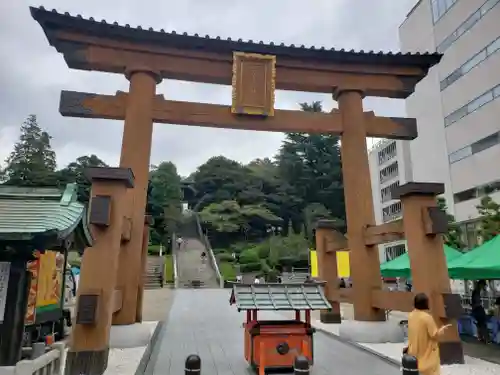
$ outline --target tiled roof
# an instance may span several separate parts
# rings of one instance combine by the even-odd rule
[[[230,304],[236,304],[238,310],[250,310],[254,309],[261,310],[308,310],[331,309],[331,306],[324,296],[324,285],[320,283],[288,284],[245,284],[235,283],[232,292],[230,300]]]
[[[40,23],[52,44],[51,36],[48,30],[67,30],[78,31],[98,36],[105,36],[131,40],[141,43],[154,44],[172,48],[223,53],[230,53],[234,51],[249,52],[275,55],[281,57],[308,59],[318,61],[344,63],[379,64],[419,66],[427,69],[438,63],[443,55],[436,53],[398,53],[378,51],[359,51],[311,46],[298,46],[279,43],[248,40],[214,37],[208,35],[202,36],[197,34],[179,33],[175,31],[167,32],[162,29],[158,30],[139,26],[133,29],[129,24],[120,25],[116,22],[109,23],[105,20],[98,21],[91,17],[87,20],[80,15],[73,16],[68,13],[59,13],[54,9],[50,12],[43,7],[30,7],[32,17]]]
[[[33,236],[46,233],[56,234],[58,238],[63,239],[73,232],[84,219],[86,210],[84,205],[76,200],[77,184],[68,184],[65,190],[50,188],[32,188],[0,185],[0,238],[20,238],[28,240]],[[84,234],[89,237],[89,232]]]

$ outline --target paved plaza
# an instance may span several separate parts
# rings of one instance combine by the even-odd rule
[[[255,374],[254,370],[250,368],[244,358],[243,345],[243,330],[244,312],[239,313],[234,306],[229,306],[230,290],[226,289],[179,289],[174,291],[175,297],[163,331],[157,343],[150,367],[154,375],[173,374],[180,374],[184,372],[184,360],[190,354],[197,354],[202,358],[202,375],[230,375]],[[400,373],[399,368],[371,354],[339,341],[327,334],[318,331],[315,335],[314,346],[315,364],[312,371],[314,375],[330,374],[334,371],[340,373],[348,373],[354,375],[395,375]],[[273,312],[260,312],[263,319],[282,319],[283,316]]]

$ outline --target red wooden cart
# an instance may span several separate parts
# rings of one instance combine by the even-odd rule
[[[313,282],[315,283],[293,284],[234,284],[229,304],[235,304],[239,311],[246,311],[246,321],[243,325],[244,329],[244,355],[248,363],[262,375],[269,369],[292,369],[296,355],[305,355],[312,365],[313,359],[313,334],[315,330],[311,325],[311,310],[330,310],[331,306],[324,294],[324,283]],[[267,320],[258,318],[258,310],[266,310],[282,312],[291,311],[295,312],[294,318],[286,319],[285,313],[282,320]],[[304,322],[301,318],[301,311],[304,311]]]

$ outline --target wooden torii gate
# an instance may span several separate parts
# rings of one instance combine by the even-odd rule
[[[372,292],[381,289],[378,254],[373,245],[364,241],[365,228],[375,226],[366,143],[366,136],[408,140],[417,138],[416,119],[377,116],[363,110],[363,97],[370,96],[404,99],[413,93],[415,86],[442,57],[438,54],[390,54],[278,45],[259,42],[204,37],[131,27],[49,11],[41,8],[30,8],[33,18],[40,24],[51,46],[62,54],[69,68],[121,74],[130,81],[129,92],[106,95],[62,91],[59,111],[65,116],[124,120],[124,128],[119,173],[126,174],[129,169],[133,172],[134,182],[114,195],[113,200],[123,205],[123,220],[110,220],[108,230],[116,234],[100,238],[102,248],[120,246],[117,275],[98,275],[113,281],[121,293],[122,307],[113,314],[109,309],[104,312],[104,321],[116,324],[133,324],[136,320],[142,270],[141,251],[144,228],[144,217],[153,127],[154,122],[172,124],[265,131],[327,133],[340,135],[342,139],[342,157],[349,243],[356,295],[354,307],[357,320],[380,321],[386,319],[383,310],[374,308],[370,300]],[[106,357],[108,324],[91,324],[80,330],[77,322],[68,358],[67,374],[91,373],[96,374],[104,372],[105,362],[93,359]],[[156,94],[156,86],[163,79],[175,79],[233,86],[232,106],[173,101]],[[275,89],[325,93],[330,93],[338,103],[338,110],[331,113],[314,113],[274,109]],[[83,260],[81,284],[85,287],[85,273],[101,272],[98,256]],[[129,237],[120,239],[112,227],[130,225]],[[96,337],[96,332],[102,332],[100,341],[87,340],[89,336]],[[115,172],[102,173],[109,180]],[[106,181],[93,179],[101,185]],[[111,298],[108,292],[103,300]]]

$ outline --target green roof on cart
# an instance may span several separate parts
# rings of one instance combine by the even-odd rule
[[[235,283],[232,292],[230,300],[230,305],[235,304],[238,310],[310,310],[331,309],[331,305],[326,298],[324,292],[324,283],[316,283],[292,284],[245,284]]]

